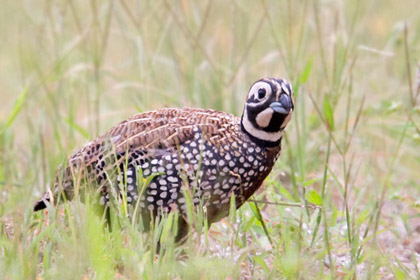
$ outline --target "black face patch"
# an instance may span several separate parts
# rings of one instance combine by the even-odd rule
[[[272,117],[268,126],[263,129],[264,131],[269,132],[276,132],[281,130],[281,127],[287,115],[277,113],[273,113]]]
[[[252,123],[255,128],[260,128],[258,124],[256,122],[257,115],[269,107],[269,106],[275,99],[276,98],[272,96],[271,95],[269,99],[268,99],[263,103],[256,106],[246,106],[246,108],[248,115],[248,120]]]

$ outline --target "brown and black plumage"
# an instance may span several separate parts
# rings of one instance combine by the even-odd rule
[[[182,215],[186,213],[185,186],[193,191],[193,202],[196,206],[202,201],[207,210],[208,219],[210,223],[220,220],[228,214],[231,197],[234,193],[237,209],[258,189],[271,170],[281,151],[281,141],[285,128],[291,118],[294,106],[292,88],[285,79],[265,78],[256,82],[251,86],[241,118],[225,113],[208,109],[179,109],[167,108],[138,114],[116,125],[108,132],[87,144],[79,151],[71,155],[66,166],[58,171],[54,189],[43,196],[34,206],[35,211],[46,208],[47,202],[57,201],[61,194],[69,201],[79,190],[89,186],[101,194],[99,202],[103,205],[109,204],[109,192],[112,185],[119,185],[118,192],[125,191],[128,203],[139,202],[141,213],[148,217],[179,209]],[[139,173],[145,178],[154,176],[143,193],[139,193],[138,180]]]

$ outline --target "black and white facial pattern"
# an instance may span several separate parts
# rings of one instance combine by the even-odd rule
[[[293,100],[293,95],[291,86],[288,81],[281,79],[271,79],[262,79],[254,83],[250,89],[245,106],[242,118],[242,127],[252,138],[262,143],[269,145],[277,145],[282,137],[285,128],[291,119],[294,107]]]

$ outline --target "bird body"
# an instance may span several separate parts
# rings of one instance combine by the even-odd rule
[[[241,118],[223,112],[207,109],[184,109],[166,108],[138,114],[116,125],[109,131],[86,145],[79,151],[70,156],[67,166],[58,172],[54,190],[46,193],[35,205],[34,211],[46,208],[46,201],[56,200],[61,193],[69,200],[85,185],[93,185],[96,191],[101,194],[99,201],[102,205],[110,205],[110,189],[114,183],[118,183],[118,192],[124,192],[128,203],[138,203],[144,216],[155,216],[178,209],[182,215],[186,215],[187,203],[184,193],[186,189],[191,191],[193,205],[199,205],[201,200],[206,209],[209,222],[216,222],[228,214],[231,198],[234,193],[237,209],[260,187],[280,154],[283,131],[290,120],[293,109],[292,89],[286,80],[268,78],[259,80],[251,87],[243,114]],[[152,176],[144,190],[140,188],[140,178],[148,178]],[[87,178],[90,184],[82,183],[81,178]]]

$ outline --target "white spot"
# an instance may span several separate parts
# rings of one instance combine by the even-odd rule
[[[233,161],[229,161],[229,167],[231,167],[231,168],[235,166],[235,162]]]
[[[182,197],[178,199],[178,202],[182,204],[185,203],[185,199],[186,198]]]
[[[149,202],[153,202],[154,200],[153,196],[148,196],[147,199]]]
[[[186,204],[182,204],[184,205],[180,205],[182,206],[180,207],[183,212],[186,212],[187,208]]]
[[[152,211],[154,210],[154,205],[150,204],[148,207],[149,210]]]
[[[174,183],[178,181],[176,177],[172,176],[168,176],[170,177],[167,177],[167,180],[170,182]]]
[[[218,195],[223,193],[223,191],[219,189],[216,189],[214,192],[215,195]]]
[[[133,182],[133,179],[130,177],[127,178],[127,183],[130,184],[134,183]],[[127,174],[128,174],[128,173],[127,172]]]
[[[157,159],[153,159],[151,162],[152,165],[156,165],[158,162],[158,160]]]
[[[173,194],[172,192],[171,199],[175,200],[176,198],[177,200],[178,195],[177,191],[176,193],[175,191]]]
[[[155,203],[159,206],[162,206],[163,204],[163,200],[159,200]]]
[[[127,197],[127,202],[132,202],[132,197],[128,196]]]
[[[163,173],[165,171],[164,167],[160,167],[156,170],[159,170],[157,171]]]
[[[133,191],[134,188],[133,185],[128,185],[127,189],[129,192]]]
[[[219,166],[221,166],[225,165],[225,161],[224,160],[220,160],[219,162]]]
[[[152,183],[148,186],[152,189],[153,189],[157,188],[157,184],[153,182],[154,183]]]
[[[160,185],[166,185],[167,183],[167,181],[163,179],[160,179],[159,182]]]
[[[230,199],[228,198],[226,198],[220,202],[223,204],[227,204],[225,203],[229,202]]]
[[[246,171],[242,168],[239,169],[239,174],[242,174]]]
[[[149,167],[149,163],[147,162],[143,164],[142,167],[144,169],[148,168]]]
[[[160,195],[161,198],[166,198],[167,196],[167,192],[161,192]]]

